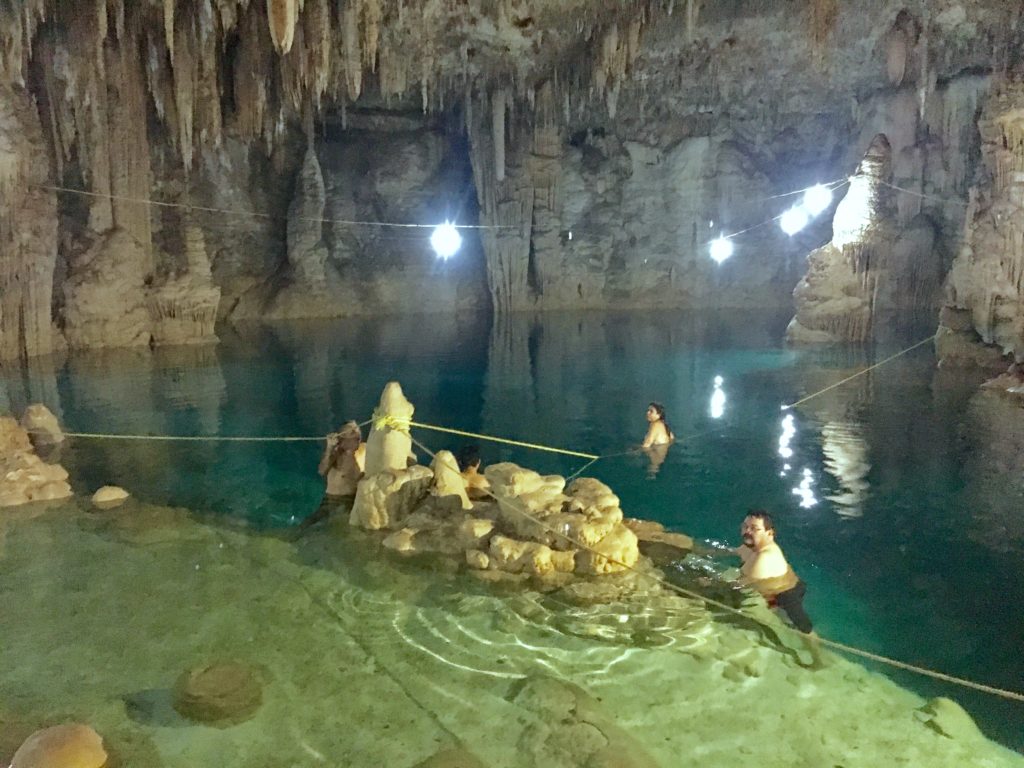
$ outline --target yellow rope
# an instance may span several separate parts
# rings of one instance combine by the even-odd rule
[[[477,433],[442,427],[411,421],[411,426],[429,430],[490,441],[550,452],[580,457],[595,460],[601,457],[597,455],[551,447],[538,444],[490,436]]]
[[[889,357],[833,384],[790,404],[782,406],[782,410],[788,410],[822,394],[887,363],[925,344],[934,340],[934,335],[928,337],[905,349],[892,355]]]
[[[639,570],[611,556],[600,552],[587,544],[553,528],[540,519],[532,515],[516,499],[504,500],[502,507],[512,508],[542,529],[580,549],[586,550],[624,569],[652,580],[661,586],[684,596],[692,598],[757,623],[774,632],[779,627],[806,638],[805,634],[785,624],[774,627],[761,620],[738,609],[682,587],[651,573]],[[817,639],[822,645],[876,662],[1014,701],[1024,702],[1024,694],[972,681],[907,663],[818,636]],[[413,442],[432,457],[436,458],[436,454],[413,437]],[[481,489],[494,500],[499,501],[490,489]],[[454,471],[458,472],[458,467],[450,467]]]

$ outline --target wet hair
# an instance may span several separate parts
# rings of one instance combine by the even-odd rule
[[[654,409],[659,419],[663,424],[670,438],[674,438],[674,434],[667,421],[665,407],[660,403],[653,401],[649,403],[649,408]]]
[[[471,467],[479,465],[482,462],[479,454],[479,447],[475,445],[464,445],[458,452],[456,459],[460,471],[463,472]]]
[[[765,531],[773,533],[776,531],[773,519],[769,513],[762,509],[753,509],[748,511],[746,517],[751,518],[758,519],[762,521]]]

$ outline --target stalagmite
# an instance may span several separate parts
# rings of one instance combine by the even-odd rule
[[[292,47],[301,4],[301,0],[267,0],[267,17],[272,41],[279,54],[283,55],[288,53]]]

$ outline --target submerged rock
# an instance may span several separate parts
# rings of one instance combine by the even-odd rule
[[[175,683],[173,694],[173,706],[182,716],[195,721],[221,726],[233,725],[249,719],[259,708],[262,702],[262,686],[256,671],[247,665],[232,662],[201,667],[185,671]]]
[[[478,758],[464,748],[456,747],[441,750],[425,760],[417,764],[412,768],[486,768],[485,764]]]
[[[17,751],[11,762],[11,768],[101,768],[106,765],[108,756],[103,746],[103,740],[91,727],[80,724],[63,724],[38,731],[31,735]]]
[[[915,712],[915,716],[929,727],[946,737],[959,740],[972,740],[984,738],[971,716],[957,703],[945,697],[937,697],[932,699],[925,705]]]

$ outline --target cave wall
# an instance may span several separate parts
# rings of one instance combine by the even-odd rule
[[[58,227],[57,246],[13,269],[41,300],[28,326],[0,323],[2,358],[45,353],[67,341],[73,347],[214,342],[216,321],[492,308],[500,312],[525,309],[785,306],[806,268],[805,255],[831,237],[828,215],[791,239],[771,224],[797,188],[850,174],[873,136],[883,132],[892,147],[891,182],[910,191],[894,193],[896,227],[932,234],[930,251],[906,253],[911,284],[880,285],[883,303],[898,305],[907,294],[927,309],[958,248],[967,191],[975,180],[981,143],[974,123],[990,91],[1016,63],[1023,38],[1020,5],[1010,0],[889,2],[698,2],[546,0],[454,3],[360,0],[341,8],[322,0],[204,0],[135,4],[103,0],[15,0],[0,7],[3,81],[32,100],[51,167],[41,177],[64,189],[44,227]],[[438,262],[427,248],[425,231],[349,222],[431,224],[448,214],[483,225],[451,263]],[[710,239],[739,231],[735,256],[719,266],[706,257]],[[41,320],[47,290],[52,324]]]

